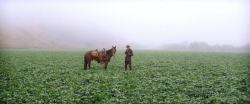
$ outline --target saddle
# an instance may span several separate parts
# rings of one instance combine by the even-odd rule
[[[105,48],[102,49],[102,50],[98,52],[99,59],[101,64],[103,64],[108,60],[106,58],[107,56]]]

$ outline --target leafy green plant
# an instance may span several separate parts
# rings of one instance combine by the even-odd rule
[[[125,71],[123,66],[124,58],[123,52],[118,52],[111,61],[107,70],[104,70],[100,64],[93,62],[92,70],[83,70],[83,57],[81,51],[55,51],[45,50],[41,51],[37,50],[1,50],[0,65],[1,69],[0,72],[0,103],[125,103],[123,104],[132,103],[191,103],[249,103],[249,70],[250,68],[249,63],[250,55],[246,53],[218,53],[184,52],[147,51],[135,51],[135,55],[133,58],[133,70],[129,71]]]

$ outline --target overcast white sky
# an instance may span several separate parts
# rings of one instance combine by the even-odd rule
[[[85,31],[88,30],[97,31],[100,39],[106,35],[114,37],[114,44],[119,43],[120,39],[125,44],[138,44],[153,47],[171,43],[178,43],[200,41],[206,42],[211,45],[220,44],[228,44],[236,46],[240,46],[249,43],[250,34],[249,27],[250,22],[249,20],[250,16],[249,3],[247,0],[172,0],[140,1],[132,0],[127,2],[125,1],[110,1],[106,2],[100,1],[52,1],[47,0],[23,1],[4,1],[0,1],[1,11],[1,22],[12,24],[20,26],[27,24],[41,27],[45,27],[57,30],[64,29],[72,29],[76,32],[69,34],[65,37],[86,37]],[[82,34],[77,34],[78,32]]]

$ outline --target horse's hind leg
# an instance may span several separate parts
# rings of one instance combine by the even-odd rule
[[[91,61],[89,61],[88,66],[90,70],[91,65]]]

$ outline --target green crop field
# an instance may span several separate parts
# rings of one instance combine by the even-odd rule
[[[157,51],[134,51],[133,64],[133,70],[124,71],[124,56],[123,51],[118,51],[109,64],[108,69],[104,70],[101,64],[93,62],[91,70],[83,70],[83,51],[75,50],[70,51],[66,50],[51,50],[13,49],[11,50],[1,50],[0,55],[0,103],[46,103],[88,103],[101,104],[108,103],[124,104],[133,103],[131,104],[144,103],[150,104],[161,103],[165,104],[168,103],[186,103],[190,104],[201,103],[233,103],[250,103],[250,77],[250,54],[244,53],[217,53],[195,52],[179,52]]]

